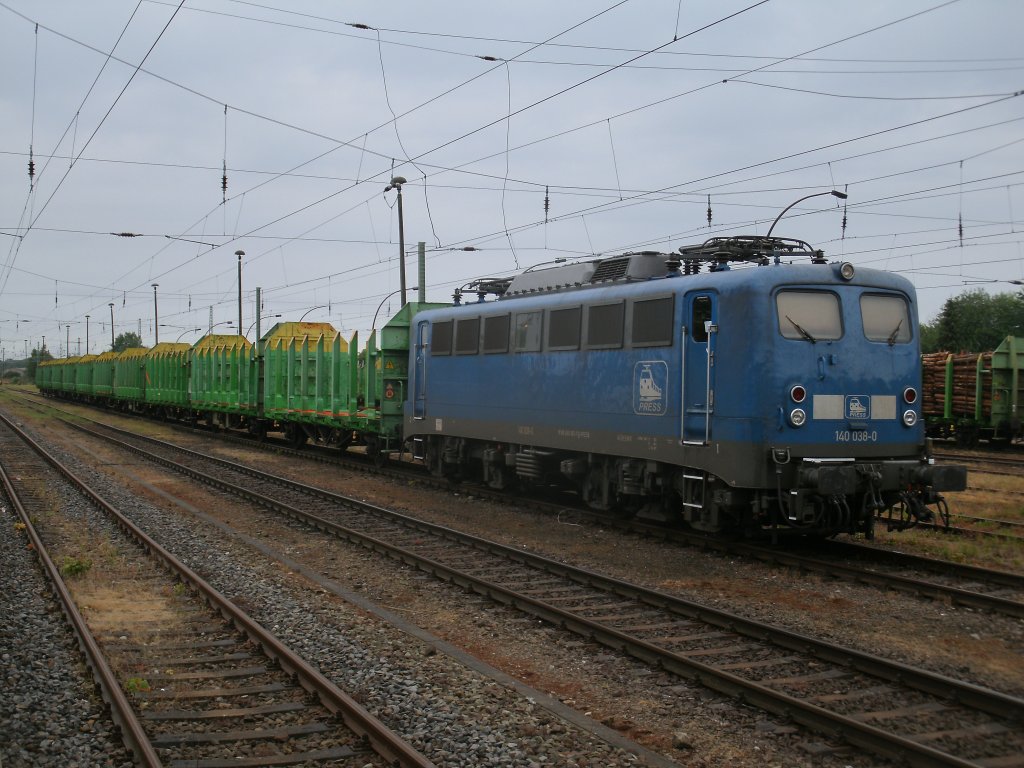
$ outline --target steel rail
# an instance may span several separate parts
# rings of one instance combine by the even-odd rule
[[[63,612],[69,622],[103,699],[109,705],[111,717],[119,730],[127,748],[133,753],[138,764],[147,768],[158,768],[163,765],[97,642],[76,605],[72,596],[47,550],[5,469],[0,464],[0,481],[26,532]],[[7,426],[14,426],[0,415]]]
[[[703,534],[661,527],[633,520],[609,520],[585,510],[574,510],[579,514],[625,531],[649,535],[726,554],[746,556],[761,561],[867,585],[884,590],[890,589],[933,599],[948,599],[952,603],[1017,618],[1024,617],[1024,602],[895,574],[882,574],[868,569],[834,563],[788,551],[709,537]],[[920,568],[1016,589],[1024,590],[1024,576],[985,568],[901,553],[897,553],[847,542],[823,541],[821,545],[835,549],[843,546],[863,552],[871,552],[872,556],[898,567]],[[405,479],[413,473],[372,468],[365,462],[356,462],[276,445],[260,444],[262,449]],[[156,438],[137,434],[125,429],[86,417],[80,417],[105,429],[140,440],[186,452],[190,450]],[[259,472],[236,462],[191,452],[196,455],[249,474]],[[252,446],[253,441],[234,435],[225,435],[223,439]],[[474,491],[503,500],[507,498],[487,488],[478,488]],[[533,506],[547,507],[544,502],[532,501]],[[430,480],[416,473],[415,478],[421,482]],[[944,532],[961,533],[960,529],[947,530],[943,527]],[[68,415],[73,412],[53,408]]]
[[[641,523],[627,522],[625,528],[718,550],[733,555],[742,555],[766,562],[873,586],[938,599],[949,599],[952,603],[997,613],[1015,618],[1024,618],[1024,602],[926,581],[920,579],[840,564],[772,548],[721,540],[715,540],[696,534],[659,528]],[[927,567],[931,570],[938,570],[940,566],[950,573],[964,577],[980,579],[1012,588],[1024,589],[1024,576],[953,563],[946,564],[929,558],[905,556],[906,562],[893,561],[893,554],[888,560],[904,567]],[[234,461],[207,455],[149,436],[139,435],[118,427],[89,420],[103,428],[131,438],[178,451],[253,476],[272,478],[279,484],[309,493],[317,490],[281,477],[273,476]],[[867,547],[858,547],[858,551],[885,552]],[[70,426],[81,430],[80,425],[64,421]]]
[[[613,648],[734,697],[872,751],[916,765],[970,766],[975,764],[942,751],[833,712],[650,643],[526,595],[511,590],[412,551],[326,519],[116,439],[76,427],[204,483],[380,553]],[[270,475],[272,481],[372,514],[385,517],[422,532],[443,537],[572,579],[577,583],[596,586],[687,618],[695,619],[859,672],[901,684],[1003,718],[1024,720],[1024,700],[978,686],[772,626],[629,583],[409,517],[364,502]],[[265,473],[238,464],[240,470],[263,477]],[[174,446],[168,446],[209,460],[207,456]]]
[[[180,578],[201,593],[211,607],[262,647],[265,653],[278,661],[282,668],[296,677],[302,687],[315,694],[330,711],[341,718],[345,725],[368,741],[376,752],[394,765],[404,768],[433,768],[433,763],[422,756],[347,694],[226,598],[188,566],[181,562],[104,500],[65,466],[0,413],[0,418],[34,450],[79,489],[81,493],[112,518],[121,529]]]

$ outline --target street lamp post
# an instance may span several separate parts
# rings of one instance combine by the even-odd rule
[[[201,328],[195,328],[191,329],[187,329],[181,333],[177,339],[176,339],[175,343],[180,342],[181,338],[185,335],[189,333],[201,331]]]
[[[376,320],[380,310],[388,299],[401,291],[405,291],[404,287],[394,291],[393,291],[385,296],[380,303],[375,313],[371,329],[373,331],[376,327]],[[411,290],[415,291],[420,288],[417,286],[413,286]]]
[[[775,226],[784,215],[792,208],[799,203],[811,198],[819,196],[831,195],[839,199],[843,200],[847,199],[848,195],[842,192],[835,190],[829,190],[831,191],[815,193],[805,196],[795,201],[788,206],[776,217],[768,231],[766,237],[770,237]]]
[[[402,187],[407,181],[403,176],[396,176],[392,178],[389,186],[384,190],[386,192],[393,188],[397,190],[397,202],[399,226],[399,237],[400,241],[399,246],[400,257],[399,261],[400,277],[400,288],[402,304],[403,306],[407,303],[406,290],[406,286],[404,222],[402,196]]]
[[[155,337],[154,346],[159,343],[159,333],[157,295],[158,283],[152,284],[154,299],[154,331]]]
[[[242,250],[238,250],[234,253],[238,258],[238,327],[238,332],[241,333],[242,319],[242,258],[246,253]]]
[[[108,304],[110,311],[111,335],[111,350],[113,351],[115,343],[114,330],[114,318],[113,311],[114,305],[112,301]]]
[[[300,318],[298,322],[302,322],[305,318],[309,314],[314,311],[320,309],[324,308],[328,305],[321,305],[312,308],[306,311]]]
[[[248,328],[245,334],[246,337],[248,334],[258,322],[265,319],[272,318],[279,318],[282,316],[279,312],[278,314],[270,314],[258,317]]]
[[[88,355],[90,347],[89,344],[89,326],[90,314],[85,315],[86,321],[86,351]]]
[[[70,324],[66,324],[66,357],[70,358]]]

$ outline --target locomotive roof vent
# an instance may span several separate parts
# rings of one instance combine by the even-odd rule
[[[666,254],[654,251],[645,251],[619,255],[587,262],[560,265],[543,269],[530,269],[513,278],[504,297],[511,297],[528,293],[554,291],[600,285],[623,281],[638,281],[664,277],[666,273]]]

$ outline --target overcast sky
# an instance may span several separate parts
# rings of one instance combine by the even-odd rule
[[[774,234],[804,239],[834,258],[900,272],[915,282],[922,320],[932,319],[947,298],[976,287],[995,292],[1017,290],[1005,281],[1024,279],[1024,95],[1024,4],[1016,0],[927,1],[711,0],[361,2],[201,0],[0,0],[0,337],[8,358],[45,341],[52,354],[85,352],[86,314],[92,353],[109,348],[111,302],[116,333],[141,328],[144,343],[153,344],[153,282],[157,287],[161,341],[196,340],[210,323],[237,322],[237,256],[243,255],[243,325],[255,321],[255,287],[263,288],[263,328],[277,320],[318,320],[364,337],[382,300],[381,319],[398,308],[398,235],[396,191],[384,192],[393,175],[406,177],[403,199],[407,252],[426,241],[427,300],[448,301],[453,289],[479,277],[503,275],[549,260],[646,249],[667,251],[717,235],[765,233],[775,216],[798,197],[835,188],[849,192],[846,210],[831,196],[813,198],[790,210]],[[408,286],[418,284],[416,257],[408,258]],[[27,173],[31,147],[35,168],[34,186]]]

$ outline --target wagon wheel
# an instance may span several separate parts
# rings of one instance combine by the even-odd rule
[[[300,425],[289,423],[285,429],[285,436],[290,446],[295,449],[300,449],[307,443],[307,436],[305,431]]]
[[[249,432],[258,442],[262,443],[266,441],[267,433],[267,427],[266,422],[256,419],[250,421],[249,426]]]

